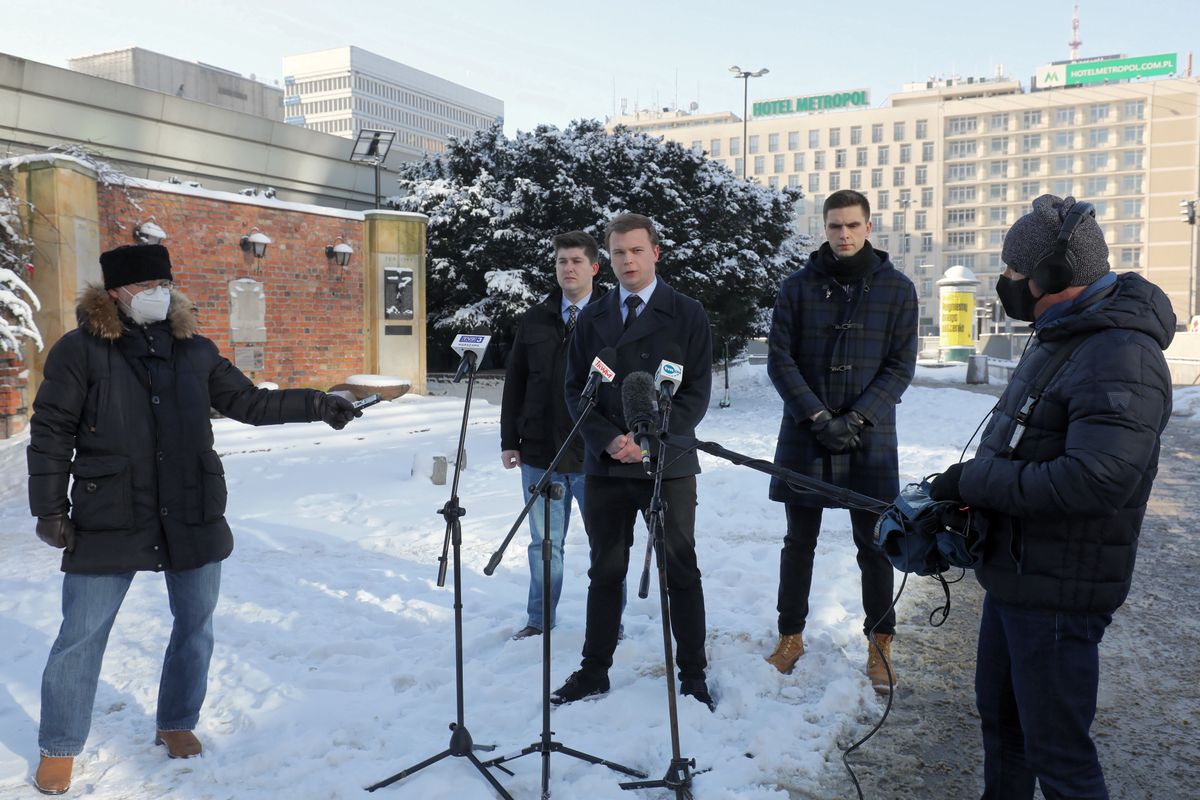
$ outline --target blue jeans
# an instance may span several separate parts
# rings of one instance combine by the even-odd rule
[[[1112,614],[1056,613],[1025,609],[997,601],[990,594],[985,596],[979,635],[976,676],[976,701],[980,713],[984,748],[984,800],[1030,800],[1037,780],[1046,799],[1087,798],[1105,800],[1109,797],[1090,730],[1095,715],[1099,672],[1098,647]]]
[[[567,473],[553,472],[550,481],[563,485],[565,490],[562,500],[550,500],[551,577],[549,623],[552,628],[555,623],[555,615],[562,588],[564,563],[564,543],[569,525],[573,500],[577,501],[582,511],[584,499],[584,475],[580,473]],[[545,499],[540,499],[532,506],[528,517],[531,536],[528,552],[530,579],[527,608],[528,626],[543,630],[543,597],[545,589],[543,580],[542,547],[544,530]],[[530,488],[542,478],[546,470],[522,464],[521,473],[524,499],[527,503],[531,495]]]
[[[89,731],[101,665],[111,627],[136,572],[108,575],[65,574],[62,591],[63,621],[43,674],[39,749],[42,756],[61,757],[75,756],[81,753]],[[219,592],[221,565],[217,562],[192,570],[165,572],[170,608],[174,620],[170,640],[164,657],[157,706],[157,728],[161,730],[192,730],[196,725],[206,692],[208,670],[214,642],[212,618]]]

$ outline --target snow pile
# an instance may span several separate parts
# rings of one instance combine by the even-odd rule
[[[452,579],[439,589],[435,580],[446,526],[437,512],[450,493],[412,470],[417,457],[454,453],[463,408],[460,399],[409,396],[373,407],[339,433],[319,424],[250,428],[225,419],[214,424],[230,487],[229,518],[238,540],[234,555],[225,563],[208,697],[198,732],[207,747],[204,758],[172,762],[152,743],[158,671],[171,624],[162,577],[144,573],[135,580],[110,639],[90,737],[78,762],[75,793],[103,800],[183,796],[196,800],[363,797],[363,788],[445,749],[455,711]],[[839,750],[883,709],[866,682],[858,573],[847,512],[829,511],[819,545],[805,655],[792,676],[781,676],[763,661],[774,644],[778,555],[784,528],[783,508],[767,499],[768,476],[703,455],[696,534],[708,615],[709,684],[720,702],[715,715],[688,698],[680,701],[682,751],[709,771],[696,778],[696,792],[705,798],[781,799],[840,767]],[[520,478],[499,465],[498,408],[477,396],[471,411],[462,486],[466,722],[476,742],[500,745],[496,755],[525,747],[540,736],[541,639],[509,639],[523,623],[528,579],[526,527],[518,533],[493,577],[481,573],[521,508]],[[24,796],[37,755],[40,673],[59,622],[58,554],[35,539],[23,492],[23,436],[0,445],[6,488],[0,499],[0,636],[6,656],[0,663],[0,796]],[[661,777],[670,759],[656,578],[646,601],[631,591],[608,697],[553,710],[557,741]],[[913,387],[899,407],[902,470],[908,480],[939,470],[953,459],[994,398],[947,387]],[[772,457],[781,405],[761,366],[741,365],[732,372],[732,408],[712,407],[698,435],[749,455]],[[566,543],[566,579],[553,641],[552,682],[556,686],[577,667],[584,631],[588,552],[578,516]],[[380,792],[378,796],[460,800],[495,796],[469,763],[452,757]],[[620,797],[618,773],[557,754],[550,761],[555,797]],[[541,758],[532,755],[509,764],[517,776],[497,775],[514,797],[537,796]],[[631,586],[638,580],[646,542],[640,525],[631,556]],[[914,623],[926,613],[900,600],[900,619]],[[901,640],[897,643],[898,670],[908,669]]]

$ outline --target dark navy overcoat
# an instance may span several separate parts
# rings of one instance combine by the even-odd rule
[[[895,407],[913,378],[918,347],[917,327],[918,305],[914,283],[892,266],[886,252],[875,250],[879,263],[863,278],[842,284],[824,268],[820,252],[812,254],[807,265],[784,279],[776,300],[769,337],[768,374],[785,403],[776,452],[776,463],[807,476],[889,502],[896,498],[899,488]],[[860,449],[835,455],[818,443],[808,418],[824,407],[836,413],[855,410],[867,420]],[[819,493],[796,490],[777,478],[771,480],[770,499],[813,507],[837,507],[842,504]]]

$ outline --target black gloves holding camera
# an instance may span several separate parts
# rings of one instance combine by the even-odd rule
[[[351,419],[362,416],[362,411],[354,407],[351,401],[339,395],[331,394],[320,394],[314,398],[314,408],[320,419],[334,429],[339,430],[345,427]]]
[[[60,549],[65,548],[69,553],[74,551],[76,538],[74,526],[65,513],[39,517],[35,529],[36,535],[43,541],[53,547]]]
[[[970,460],[950,465],[939,475],[930,482],[930,496],[932,500],[963,504],[960,486],[961,474],[966,465]]]
[[[827,410],[822,410],[812,422],[812,431],[821,445],[833,453],[843,453],[861,448],[860,435],[867,421],[857,412],[852,410],[836,416]]]

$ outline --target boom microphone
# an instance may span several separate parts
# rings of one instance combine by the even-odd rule
[[[584,402],[590,402],[595,396],[599,383],[612,383],[616,372],[608,365],[616,362],[617,356],[613,347],[606,347],[596,356],[591,365],[587,382],[581,394],[581,407]]]
[[[654,379],[648,372],[639,371],[632,373],[625,378],[622,385],[622,406],[624,418],[640,449],[643,467],[648,474],[652,473],[649,445],[651,433],[657,426],[657,412],[654,400]]]
[[[482,359],[490,341],[490,335],[478,334],[458,334],[451,345],[454,352],[462,358],[452,382],[457,383],[469,372],[476,371],[478,363]]]

